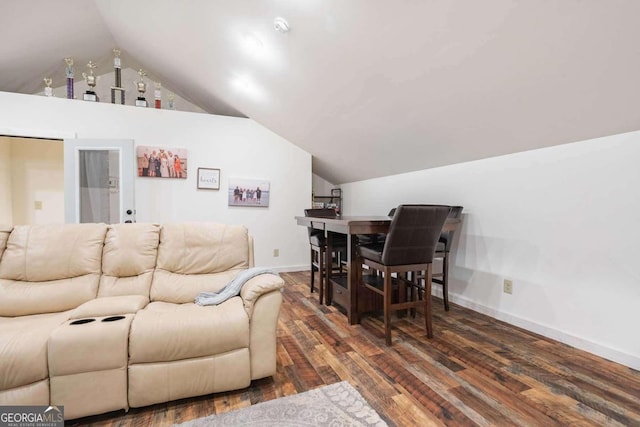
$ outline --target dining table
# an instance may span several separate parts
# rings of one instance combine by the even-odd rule
[[[347,216],[327,217],[295,216],[298,225],[318,229],[324,231],[327,244],[327,253],[332,255],[332,232],[347,235],[346,261],[347,267],[346,275],[332,276],[332,268],[325,268],[327,288],[327,304],[335,303],[343,308],[346,312],[349,325],[360,324],[360,313],[382,309],[382,302],[380,297],[362,285],[361,280],[361,269],[357,262],[356,249],[358,242],[357,235],[387,233],[391,224],[392,217],[386,216],[379,216],[366,215],[362,216]],[[442,231],[454,231],[462,221],[457,218],[447,218]]]

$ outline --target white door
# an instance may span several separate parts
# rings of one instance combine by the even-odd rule
[[[104,223],[135,222],[134,175],[136,171],[134,164],[134,140],[70,139],[64,139],[65,221],[69,223]]]

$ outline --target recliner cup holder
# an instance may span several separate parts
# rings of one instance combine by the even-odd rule
[[[82,319],[76,320],[70,323],[72,325],[80,325],[93,322],[97,319],[91,318],[84,318],[86,319]]]
[[[110,317],[109,317],[102,319],[102,322],[110,322],[117,321],[123,319],[125,319],[125,316],[112,316]]]

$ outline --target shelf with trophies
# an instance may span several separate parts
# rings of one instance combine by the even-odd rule
[[[177,96],[164,88],[162,83],[150,78],[149,72],[140,67],[125,67],[121,50],[114,47],[108,56],[95,58],[88,61],[85,72],[81,73],[83,79],[79,80],[75,78],[77,73],[76,67],[78,63],[71,56],[64,58],[58,72],[48,75],[43,78],[44,85],[39,94],[48,97],[60,97],[70,99],[78,99],[91,102],[109,102],[120,105],[130,105],[147,108],[175,110],[178,102],[182,111],[206,113],[203,109],[187,100]],[[147,90],[153,84],[153,102],[147,101]],[[127,91],[132,92],[131,83],[136,89],[136,96],[130,96],[127,100]],[[104,65],[110,62],[113,66],[112,71],[106,71]],[[104,79],[112,83],[105,85]]]

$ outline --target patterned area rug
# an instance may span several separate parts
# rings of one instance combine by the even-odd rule
[[[388,426],[356,390],[347,381],[338,383],[301,393],[261,403],[245,408],[217,415],[213,415],[186,422],[178,425],[184,427],[225,426],[276,426],[280,427],[307,426]]]

